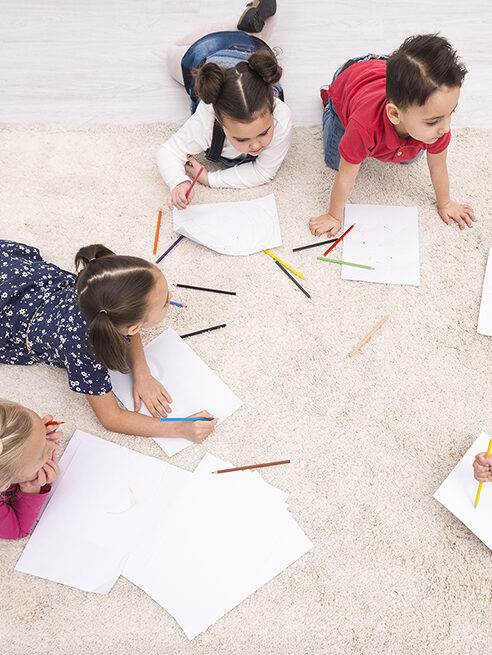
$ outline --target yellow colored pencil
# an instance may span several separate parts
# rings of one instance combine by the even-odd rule
[[[265,249],[264,252],[276,260],[286,268],[303,280],[307,279],[291,267],[276,256],[268,250]]]
[[[483,483],[481,481],[478,486],[478,488],[476,496],[474,505],[476,509],[478,504],[482,488]],[[486,455],[490,455],[492,451],[492,439],[490,439],[488,449]]]

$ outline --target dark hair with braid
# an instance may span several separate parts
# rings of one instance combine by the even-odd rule
[[[400,47],[391,54],[387,61],[386,78],[386,94],[388,99],[401,109],[405,109],[414,104],[423,106],[431,94],[441,86],[452,87],[461,87],[467,70],[463,63],[459,60],[457,53],[446,39],[436,34],[425,34],[408,37]]]
[[[87,331],[88,343],[96,358],[104,367],[125,373],[129,370],[127,359],[128,342],[117,328],[137,323],[143,319],[147,310],[146,299],[156,280],[152,264],[144,259],[130,256],[119,256],[101,244],[93,244],[80,249],[75,256],[76,269],[82,268],[77,280],[77,297],[80,311],[89,324]]]
[[[206,63],[193,71],[196,92],[202,101],[213,106],[216,117],[222,123],[225,116],[242,123],[250,123],[266,110],[273,114],[274,106],[274,98],[273,87],[281,78],[282,70],[277,61],[275,54],[268,50],[260,50],[253,53],[247,61],[242,61],[231,68],[223,68],[212,62]]]

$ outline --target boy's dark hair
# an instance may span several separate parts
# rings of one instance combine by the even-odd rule
[[[392,53],[387,61],[386,84],[386,93],[388,100],[401,109],[405,109],[414,104],[422,106],[433,92],[441,86],[454,87],[460,87],[467,72],[466,68],[458,58],[457,53],[446,39],[435,34],[425,34],[408,37],[399,48]]]
[[[210,62],[193,71],[196,92],[202,101],[213,106],[216,117],[222,123],[225,116],[243,123],[248,123],[255,119],[257,114],[266,109],[272,113],[274,109],[274,100],[273,85],[280,80],[282,71],[273,52],[266,50],[260,50],[253,53],[247,61],[242,61],[232,68],[222,68],[215,63]]]
[[[80,248],[75,257],[76,268],[83,267],[77,278],[77,298],[81,313],[88,322],[87,337],[89,345],[98,361],[107,368],[117,370],[123,373],[128,372],[127,354],[128,343],[123,335],[118,331],[118,327],[137,323],[144,318],[147,308],[146,301],[147,295],[156,283],[152,264],[144,259],[128,256],[118,256],[100,243]]]

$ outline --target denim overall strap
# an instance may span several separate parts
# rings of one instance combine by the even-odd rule
[[[215,119],[213,128],[212,141],[210,147],[205,151],[205,155],[208,160],[216,162],[220,161],[221,162],[228,166],[233,166],[244,163],[255,161],[257,157],[247,153],[246,156],[240,160],[229,159],[221,156],[225,140],[225,134],[223,129],[219,122]]]

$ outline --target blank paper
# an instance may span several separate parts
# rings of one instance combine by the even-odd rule
[[[483,484],[478,506],[474,507],[475,500],[479,483],[474,478],[472,465],[476,455],[482,452],[487,452],[490,439],[489,435],[482,432],[477,439],[435,493],[434,497],[470,529],[488,548],[492,550],[492,483],[487,482]]]
[[[490,248],[488,258],[482,292],[482,296],[478,323],[477,332],[485,335],[492,336],[492,248]]]
[[[274,195],[270,194],[264,197],[246,201],[189,205],[185,210],[173,209],[174,230],[198,243],[223,254],[230,255],[249,255],[267,249],[282,245],[279,220]]]
[[[125,565],[123,575],[144,590],[177,620],[190,640],[205,630],[217,620],[310,549],[312,545],[287,510],[283,493],[271,493],[248,472],[217,475],[205,474],[203,470],[193,475],[194,483],[182,493],[171,511],[160,517],[158,522],[160,533],[151,544],[141,543]],[[211,464],[216,468],[230,467],[229,463],[215,459]],[[170,539],[168,535],[179,535],[179,539]]]
[[[144,537],[152,523],[157,500],[162,510],[171,499],[170,489],[178,493],[178,482],[192,475],[163,462],[90,435],[86,440],[82,432],[76,450],[69,453],[68,463],[62,456],[60,464],[63,473],[33,533],[16,566],[16,570],[91,592],[108,593],[118,577],[128,556],[140,538]]]
[[[169,328],[144,348],[147,362],[153,376],[161,382],[173,399],[171,417],[185,417],[203,410],[209,411],[220,423],[227,418],[241,406],[242,402],[199,357],[184,340],[180,338],[174,330]],[[134,406],[132,391],[133,379],[131,374],[125,374],[115,371],[110,372],[114,392],[127,409],[133,412]],[[154,439],[170,457],[193,443],[185,439],[169,437]],[[141,413],[151,416],[143,402]]]
[[[343,257],[336,256],[336,250],[326,256],[363,265],[372,266],[374,270],[364,269],[343,265],[341,277],[346,280],[355,280],[393,284],[420,285],[419,266],[418,215],[417,207],[386,206],[359,204],[347,204],[345,208],[344,231],[352,224],[356,225],[343,240]]]

